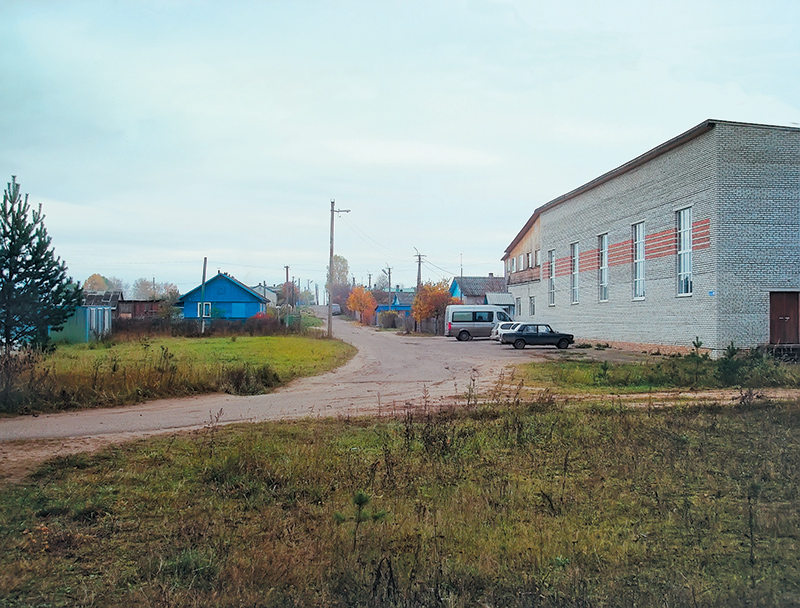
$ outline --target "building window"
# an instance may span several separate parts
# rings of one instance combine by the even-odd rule
[[[203,312],[202,317],[211,317],[211,302],[206,302],[202,303],[198,302],[197,305],[197,313],[198,319],[201,315],[201,305],[203,308]]]
[[[535,296],[529,296],[529,316],[534,318],[535,314]]]
[[[570,246],[571,272],[570,289],[571,287],[571,303],[576,305],[579,301],[579,243],[572,243]]]
[[[526,269],[531,268],[532,266],[532,252],[527,252],[526,255]]]
[[[534,251],[534,266],[537,267],[541,266],[541,253],[538,249]]]
[[[515,316],[517,316],[521,315],[521,298],[516,298],[515,301]]]
[[[518,259],[518,270],[521,271],[524,269],[524,256],[523,254],[519,254]]]
[[[549,278],[548,281],[548,294],[549,298],[548,303],[550,307],[555,305],[555,250],[548,250],[548,274]]]
[[[633,254],[633,299],[644,299],[645,295],[645,226],[643,221],[632,226]]]
[[[691,295],[693,290],[692,279],[692,208],[687,208],[677,212],[677,263],[678,295]]]
[[[598,237],[598,270],[599,300],[602,302],[608,301],[609,278],[608,255],[608,234],[603,234]]]

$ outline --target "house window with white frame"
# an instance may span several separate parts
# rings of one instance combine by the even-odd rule
[[[515,300],[515,315],[516,317],[520,316],[522,311],[521,308],[521,298],[517,297]]]
[[[202,317],[211,317],[211,302],[203,302],[205,303],[197,302],[197,314],[198,318],[201,317],[201,306],[203,311]]]
[[[555,306],[555,250],[548,250],[548,277],[549,275],[548,284],[548,306]]]
[[[692,208],[690,207],[677,212],[677,276],[678,282],[677,291],[678,295],[691,295],[693,290],[692,273]]]
[[[527,252],[526,255],[526,269],[528,269],[532,267],[532,252]]]
[[[534,318],[535,314],[535,296],[529,296],[529,316]]]
[[[534,266],[537,267],[541,266],[541,252],[538,248],[534,252]]]
[[[575,304],[579,303],[579,243],[571,243],[570,248],[571,274],[570,286],[571,290],[571,303]]]
[[[598,279],[599,291],[598,293],[599,301],[604,302],[608,301],[609,297],[609,277],[608,254],[608,233],[598,236]]]
[[[633,299],[640,300],[645,298],[645,226],[644,222],[640,222],[632,226],[633,256]]]

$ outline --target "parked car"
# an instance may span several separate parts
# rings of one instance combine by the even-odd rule
[[[503,322],[495,324],[489,337],[494,340],[499,341],[502,334],[508,331],[513,331],[517,326],[521,325],[521,322]]]
[[[334,315],[340,315],[341,313],[341,308],[339,304],[337,303],[332,303],[331,306],[331,314]]]
[[[537,346],[540,345],[553,345],[560,349],[566,349],[570,344],[574,343],[574,335],[554,331],[548,324],[523,323],[514,330],[505,332],[501,335],[500,342],[504,344],[511,344],[517,349],[522,349],[527,345]]]
[[[446,307],[445,314],[445,336],[455,337],[460,341],[466,341],[478,337],[489,337],[494,326],[499,322],[509,322],[513,321],[506,311],[496,305],[451,305]]]

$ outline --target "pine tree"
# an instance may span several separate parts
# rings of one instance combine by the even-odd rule
[[[22,199],[16,177],[12,175],[12,182],[8,183],[4,195],[0,220],[0,345],[7,357],[14,348],[24,345],[42,348],[48,343],[48,329],[60,329],[82,301],[82,291],[67,275],[67,266],[55,254],[43,222],[44,218],[40,207],[31,211],[27,194]]]

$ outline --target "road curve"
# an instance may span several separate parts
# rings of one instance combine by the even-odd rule
[[[335,336],[357,347],[358,353],[346,365],[320,376],[297,379],[287,386],[265,395],[239,396],[216,394],[153,401],[134,405],[0,419],[0,483],[16,480],[49,457],[92,450],[110,444],[147,436],[203,428],[214,418],[220,424],[296,418],[310,416],[353,415],[400,412],[411,406],[449,402],[463,398],[471,385],[480,393],[495,383],[504,367],[531,358],[487,339],[462,343],[450,338],[410,335],[362,327],[335,316],[333,328]]]

